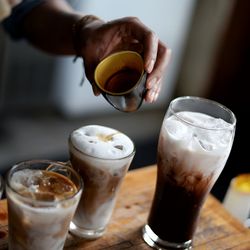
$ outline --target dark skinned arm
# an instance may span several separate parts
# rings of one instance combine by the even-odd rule
[[[159,39],[155,33],[146,26],[136,17],[128,17],[106,22],[96,17],[89,15],[84,16],[84,14],[75,11],[64,0],[47,0],[42,4],[35,8],[26,16],[23,24],[23,28],[26,38],[35,46],[50,53],[64,55],[77,55],[83,57],[86,75],[93,87],[93,91],[97,96],[99,93],[93,79],[94,70],[97,64],[105,57],[115,51],[129,49],[135,50],[143,54],[145,66],[148,76],[146,86],[148,90],[145,99],[148,102],[155,102],[160,92],[162,77],[169,61],[171,52]],[[72,31],[77,24],[77,36],[74,36]]]

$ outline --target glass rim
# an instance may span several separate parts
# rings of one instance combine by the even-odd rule
[[[143,59],[141,55],[138,52],[130,50],[123,50],[125,51],[121,51],[115,52],[111,54],[106,57],[101,61],[100,61],[96,67],[94,75],[96,85],[102,92],[104,94],[111,96],[117,96],[117,97],[132,93],[134,89],[136,89],[138,85],[140,85],[144,75],[147,75],[145,71],[146,70],[142,70],[140,73],[140,76],[135,84],[129,89],[125,91],[121,92],[112,92],[107,90],[101,86],[97,80],[96,72],[97,68],[98,68],[102,65],[110,58],[118,55],[127,54],[133,54],[137,56],[140,60],[143,66]]]
[[[187,124],[191,126],[196,127],[202,129],[215,131],[222,130],[232,130],[235,128],[236,124],[236,118],[233,112],[228,108],[224,105],[216,101],[209,99],[201,97],[193,96],[183,96],[173,99],[170,103],[169,108],[174,116],[178,119]],[[196,100],[208,103],[210,103],[217,106],[227,112],[232,118],[233,123],[226,122],[230,125],[228,127],[218,128],[211,128],[199,125],[197,125],[188,121],[182,117],[181,118],[175,110],[174,110],[173,106],[177,101],[184,100]]]
[[[134,155],[135,155],[136,151],[136,148],[134,143],[131,139],[131,141],[133,145],[133,149],[131,153],[125,156],[117,158],[107,158],[95,156],[89,154],[84,152],[79,149],[72,143],[71,136],[70,134],[68,141],[69,141],[69,145],[73,147],[73,149],[74,149],[81,154],[88,156],[88,157],[100,160],[107,161],[111,161],[122,160],[128,158],[129,158]],[[72,134],[74,132],[70,133]]]
[[[84,186],[83,181],[79,174],[71,167],[67,165],[64,164],[64,162],[55,161],[51,160],[41,160],[37,159],[35,160],[30,160],[18,162],[19,163],[14,164],[8,172],[6,178],[6,194],[8,189],[10,189],[16,196],[21,198],[22,201],[28,202],[27,206],[32,206],[32,204],[37,204],[38,206],[33,208],[44,208],[56,207],[56,205],[61,204],[70,200],[77,196],[82,191]],[[68,197],[65,198],[52,201],[43,201],[34,199],[30,197],[26,197],[22,195],[16,190],[11,186],[10,180],[12,175],[15,171],[18,168],[24,163],[28,164],[35,163],[53,163],[56,165],[58,165],[68,169],[73,172],[73,173],[79,180],[79,188],[77,188],[77,192],[76,192]],[[24,169],[26,168],[22,168],[20,170]],[[40,170],[42,169],[37,169]]]

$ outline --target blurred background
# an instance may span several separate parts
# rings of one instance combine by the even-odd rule
[[[181,95],[193,95],[205,97],[219,101],[232,110],[236,115],[238,119],[235,142],[230,157],[222,174],[212,191],[217,198],[222,199],[230,181],[238,173],[249,172],[249,161],[247,155],[247,141],[249,137],[247,122],[249,103],[248,98],[250,62],[250,29],[249,24],[250,2],[242,0],[181,0],[177,1],[165,0],[124,1],[106,0],[68,0],[75,9],[87,14],[94,14],[107,21],[112,19],[128,16],[137,16],[157,34],[172,50],[172,60],[165,74],[162,91],[157,102],[153,104],[143,104],[139,111],[132,113],[121,113],[113,108],[101,97],[95,97],[87,80],[80,87],[80,82],[84,74],[81,59],[74,63],[72,57],[57,57],[49,55],[35,49],[25,41],[11,41],[0,27],[0,49],[0,66],[0,171],[3,175],[15,162],[37,158],[45,158],[53,160],[68,160],[67,140],[71,131],[81,126],[92,124],[106,125],[117,129],[127,134],[135,142],[137,153],[130,169],[156,163],[157,141],[161,124],[169,103],[174,98]]]

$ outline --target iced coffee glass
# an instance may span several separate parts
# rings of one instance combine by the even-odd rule
[[[235,132],[236,119],[233,113],[226,107],[216,102],[210,100],[197,97],[180,97],[171,102],[164,119],[159,137],[158,147],[157,168],[157,180],[154,198],[147,223],[143,228],[143,237],[147,244],[157,249],[192,249],[192,241],[199,217],[200,211],[209,192],[223,169],[231,150]]]
[[[73,216],[80,198],[83,186],[82,180],[75,170],[62,163],[43,160],[30,161],[22,162],[12,167],[7,176],[6,187],[7,200],[8,204],[9,236],[9,250],[33,250],[37,249],[42,250],[59,250],[63,249],[70,222]]]
[[[80,128],[72,132],[69,138],[69,144],[70,158],[72,166],[79,172],[83,179],[84,183],[84,190],[76,212],[70,227],[70,232],[80,237],[91,239],[97,238],[103,235],[110,220],[119,188],[134,156],[135,152],[135,148],[133,143],[129,137],[118,131],[107,127],[96,125],[88,125]]]

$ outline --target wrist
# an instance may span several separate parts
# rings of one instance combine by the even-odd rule
[[[84,16],[73,23],[72,28],[72,37],[73,47],[77,58],[78,57],[84,57],[84,48],[88,39],[88,37],[90,34],[94,26],[95,27],[96,25],[100,26],[99,25],[104,23],[104,21],[97,17],[93,15],[86,15]]]

